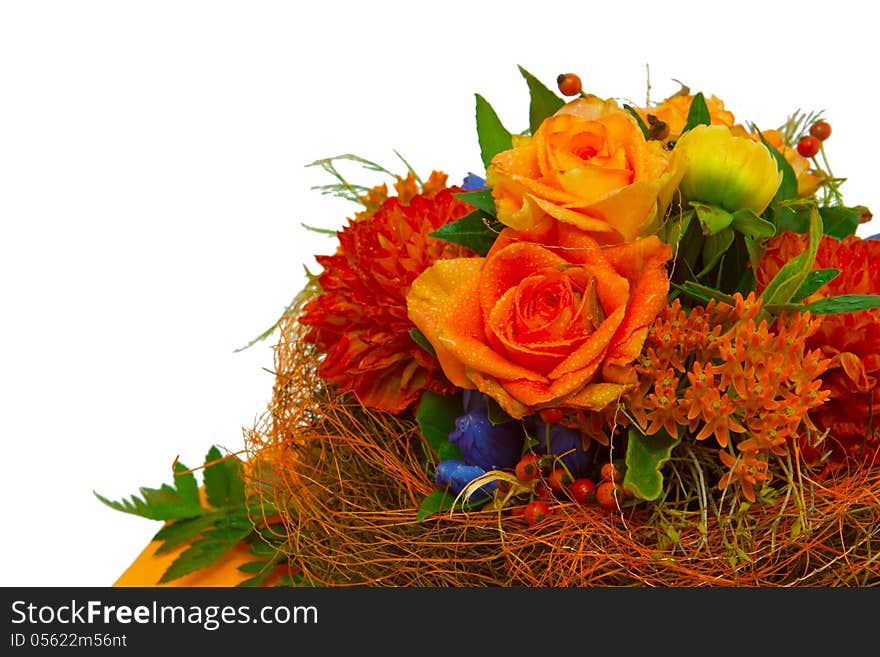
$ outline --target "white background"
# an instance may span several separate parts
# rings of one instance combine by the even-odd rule
[[[518,63],[552,86],[558,72],[577,72],[588,91],[642,104],[648,67],[655,101],[677,90],[675,79],[723,99],[738,120],[776,128],[794,109],[824,110],[834,129],[826,148],[835,174],[850,178],[843,186],[845,202],[880,208],[877,157],[878,59],[871,3],[554,2],[314,2],[6,1],[0,3],[0,451],[0,586],[110,586],[150,539],[160,524],[104,508],[92,491],[117,499],[169,480],[173,459],[197,466],[212,443],[232,451],[243,447],[242,428],[253,426],[271,396],[272,339],[237,354],[233,351],[270,326],[304,282],[303,269],[315,253],[332,253],[334,240],[304,230],[302,223],[337,229],[357,207],[310,189],[331,180],[307,163],[350,151],[402,172],[396,149],[423,175],[440,168],[456,183],[469,171],[482,172],[474,127],[474,92],[487,97],[511,131],[527,127],[528,96]],[[351,179],[372,184],[379,180],[350,168]],[[876,221],[858,230],[864,236],[880,232]]]

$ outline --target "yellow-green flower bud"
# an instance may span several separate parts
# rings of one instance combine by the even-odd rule
[[[726,126],[716,125],[710,126],[700,125],[686,132],[678,141],[675,147],[676,154],[682,158],[685,173],[679,187],[684,203],[693,201],[722,208],[731,213],[748,208],[758,214],[764,211],[773,198],[782,180],[782,175],[771,152],[765,145],[744,137],[735,137]]]

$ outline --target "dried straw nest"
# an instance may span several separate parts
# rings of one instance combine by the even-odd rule
[[[444,512],[417,520],[417,507],[435,487],[426,473],[427,453],[414,420],[366,410],[348,396],[335,396],[316,375],[317,353],[301,340],[301,331],[293,317],[284,322],[275,350],[276,380],[272,403],[256,428],[247,433],[247,471],[250,488],[279,511],[284,529],[280,545],[308,582],[323,586],[657,586],[872,586],[880,583],[880,468],[865,468],[829,482],[812,481],[802,476],[780,488],[772,502],[746,507],[731,496],[719,502],[715,488],[706,485],[699,452],[693,450],[670,463],[671,494],[661,503],[639,505],[615,512],[560,501],[554,514],[533,528],[504,511],[491,510]]]

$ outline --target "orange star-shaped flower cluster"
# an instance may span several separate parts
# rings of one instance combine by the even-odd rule
[[[770,479],[767,462],[771,455],[785,455],[787,445],[811,436],[817,431],[808,413],[828,399],[829,391],[823,390],[820,376],[830,364],[818,350],[806,349],[806,340],[818,324],[806,313],[783,317],[774,322],[762,319],[761,302],[752,294],[745,298],[737,293],[734,304],[712,302],[686,311],[677,299],[662,312],[649,333],[643,356],[637,367],[640,386],[624,400],[632,415],[648,436],[663,429],[676,439],[714,440],[719,448],[719,458],[729,472],[717,482],[720,488],[736,484],[746,499],[754,502],[756,487]]]

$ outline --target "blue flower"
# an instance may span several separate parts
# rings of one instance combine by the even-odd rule
[[[487,188],[485,179],[482,178],[473,173],[469,173],[463,180],[462,189],[465,191],[476,191]]]
[[[590,454],[584,450],[582,436],[578,431],[556,424],[547,424],[536,414],[531,420],[534,436],[540,444],[533,449],[537,454],[550,453],[558,456],[565,454],[560,459],[575,478],[586,475],[591,462]]]
[[[521,455],[524,441],[524,431],[520,422],[514,420],[493,425],[488,418],[487,404],[482,394],[476,391],[466,390],[463,397],[465,414],[455,420],[456,429],[449,435],[449,440],[459,448],[466,463],[478,466],[485,470],[514,468]]]
[[[472,481],[478,477],[484,475],[486,471],[482,468],[476,465],[469,464],[462,460],[450,459],[439,462],[435,472],[435,482],[442,487],[448,487],[451,493],[457,495]],[[478,499],[483,496],[479,493],[484,493],[486,497],[491,496],[497,486],[496,482],[492,481],[485,484],[472,496],[471,500]]]
[[[880,239],[880,234],[875,234],[864,239]]]

